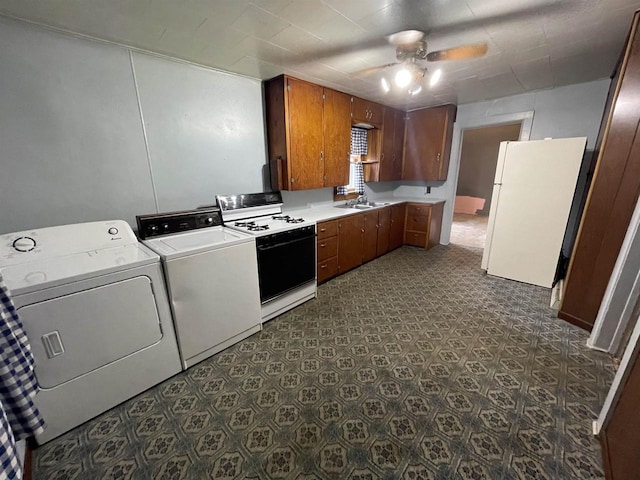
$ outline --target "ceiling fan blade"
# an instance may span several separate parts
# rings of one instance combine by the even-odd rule
[[[427,56],[427,61],[435,61],[458,60],[480,57],[486,54],[488,50],[488,46],[485,42],[480,44],[469,45],[430,52]]]
[[[393,62],[395,63],[391,63],[379,66],[366,68],[352,73],[351,76],[364,76],[369,75],[383,69],[394,66],[400,64],[397,62]]]

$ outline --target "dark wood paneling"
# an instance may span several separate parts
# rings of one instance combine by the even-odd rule
[[[633,31],[622,67],[618,86],[605,130],[593,180],[585,207],[568,272],[559,316],[581,326],[591,328],[595,320],[640,192],[640,140],[637,133],[640,122],[640,38],[637,34],[637,14]]]
[[[603,447],[603,463],[605,467],[606,479],[611,480],[636,480],[640,479],[640,435],[640,417],[637,413],[640,402],[640,357],[637,357],[630,367],[630,373],[625,382],[618,400],[613,406],[613,410],[610,418],[600,433],[600,440]]]
[[[364,222],[363,241],[363,262],[367,262],[376,258],[377,250],[378,226],[378,211],[363,213]]]
[[[338,242],[338,269],[339,273],[343,273],[352,269],[362,264],[363,241],[364,219],[363,215],[359,214],[340,219],[338,222],[338,234],[339,238]]]
[[[288,77],[287,78],[287,85],[289,133],[289,154],[291,158],[290,167],[290,189],[295,190],[322,188],[324,184],[324,167],[321,156],[323,141],[322,134],[323,128],[323,87]]]
[[[391,207],[385,207],[379,211],[378,215],[378,225],[377,248],[376,254],[379,256],[386,254],[389,250],[389,243],[391,212]]]
[[[324,95],[324,154],[324,187],[345,185],[349,183],[349,162],[351,119],[350,115],[351,103],[351,97],[347,94],[324,88]]]
[[[405,204],[393,205],[391,208],[391,223],[389,239],[389,250],[392,250],[402,246],[404,237],[405,211]]]

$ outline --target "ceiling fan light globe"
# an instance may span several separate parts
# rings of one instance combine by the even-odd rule
[[[409,94],[413,96],[419,94],[422,90],[422,86],[418,84],[418,85],[413,86],[409,91]]]
[[[442,70],[440,69],[436,69],[432,74],[429,81],[430,87],[434,86],[438,83],[440,79],[442,74]]]
[[[384,93],[388,93],[390,90],[390,84],[388,80],[384,77],[382,77],[381,80],[381,85],[384,92]]]
[[[406,68],[403,68],[397,72],[394,79],[397,86],[403,88],[407,87],[411,82],[413,77],[412,73]]]

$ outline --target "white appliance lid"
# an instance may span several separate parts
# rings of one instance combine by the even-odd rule
[[[168,235],[163,237],[158,237],[146,240],[143,243],[166,259],[198,253],[205,251],[234,245],[254,241],[253,237],[249,235],[223,227],[219,226],[189,231],[182,233]]]
[[[76,224],[45,228],[7,234],[0,236],[0,272],[13,294],[25,293],[111,272],[159,262],[159,257],[138,242],[130,226],[123,220],[108,221]]]

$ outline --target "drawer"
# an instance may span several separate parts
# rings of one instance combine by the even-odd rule
[[[317,283],[321,283],[331,278],[335,277],[338,273],[338,261],[337,257],[334,257],[318,263],[317,268]]]
[[[327,238],[327,237],[336,236],[338,228],[337,227],[337,220],[332,220],[334,221],[322,222],[317,224],[317,231],[318,239]]]
[[[424,232],[426,233],[428,229],[429,217],[425,215],[408,215],[406,223],[406,230],[411,230],[420,232]]]
[[[405,234],[405,239],[404,244],[411,245],[425,248],[427,239],[426,237],[426,233],[420,233],[407,231]]]
[[[425,205],[409,204],[407,207],[407,213],[408,217],[419,216],[428,216],[431,206],[429,205]]]
[[[332,237],[324,238],[317,240],[317,261],[320,262],[331,257],[337,256],[338,248],[338,239],[337,235]]]

